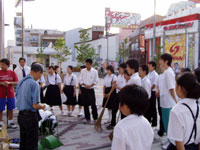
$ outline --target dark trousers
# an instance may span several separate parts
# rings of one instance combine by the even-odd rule
[[[160,105],[160,98],[157,98],[158,102],[158,110],[160,118],[159,124],[160,126],[159,131],[161,135],[165,132],[165,131],[162,119],[162,113]]]
[[[30,111],[20,111],[18,117],[18,123],[20,127],[20,150],[38,150],[38,114]]]
[[[116,125],[116,115],[118,111],[119,107],[119,93],[118,93],[114,101],[112,109],[112,116],[111,125],[114,126]]]
[[[185,150],[198,150],[199,146],[194,144],[190,144],[185,146]],[[174,146],[174,145],[170,143],[168,147],[167,146],[167,150],[177,150],[176,146]]]
[[[95,93],[94,89],[87,89],[83,88],[82,93],[84,100],[84,108],[85,118],[86,120],[90,120],[91,119],[90,117],[90,113],[89,106],[91,106],[93,118],[95,120],[97,120],[98,116],[96,102]]]
[[[147,114],[145,115],[148,120],[152,125],[153,127],[157,126],[157,117],[156,102],[156,93],[157,92],[153,91],[151,93],[151,98],[149,100],[149,108]]]

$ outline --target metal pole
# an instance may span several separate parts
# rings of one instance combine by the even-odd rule
[[[22,49],[21,54],[22,52],[22,57],[24,57],[24,13],[23,15],[24,11],[24,10],[23,6],[24,8],[23,4],[24,0],[22,0],[22,27],[21,27],[22,29],[21,33],[22,31],[22,38],[21,42],[22,44],[21,45]]]
[[[153,58],[155,56],[156,46],[156,0],[154,0],[154,18],[153,31]]]
[[[4,54],[5,56],[4,43],[4,0],[0,0],[0,59],[5,57]]]
[[[107,43],[107,66],[109,63],[109,39],[108,32],[106,33]]]

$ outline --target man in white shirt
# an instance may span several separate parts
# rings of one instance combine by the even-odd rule
[[[98,117],[97,109],[96,105],[96,101],[94,87],[98,82],[99,80],[98,73],[92,66],[93,61],[91,59],[87,59],[86,62],[86,69],[84,69],[81,71],[80,78],[80,84],[83,88],[82,90],[82,94],[84,98],[85,103],[84,106],[84,110],[86,122],[88,125],[90,122],[90,114],[89,107],[90,105],[92,109],[92,113],[94,121],[96,121]]]
[[[148,119],[149,121],[152,125],[152,127],[156,127],[157,125],[157,116],[156,101],[156,88],[158,77],[158,75],[156,71],[155,70],[157,65],[155,61],[151,61],[148,63],[149,71],[148,77],[151,83],[151,97],[149,101],[150,105],[149,112],[149,117]]]
[[[131,77],[129,81],[128,80],[128,85],[133,84],[141,86],[141,78],[139,76],[138,72],[139,68],[139,64],[137,60],[135,59],[130,59],[126,62],[127,68],[127,70],[129,74]]]
[[[30,67],[26,66],[26,59],[21,57],[19,60],[19,65],[14,71],[17,75],[19,81],[23,79],[25,77],[30,74]]]
[[[148,94],[148,99],[150,99],[151,95],[151,83],[148,77],[147,78],[148,71],[149,73],[148,66],[146,65],[141,65],[139,68],[139,76],[140,76],[142,80],[141,81],[142,86],[146,91]]]
[[[177,102],[177,99],[175,93],[175,83],[176,85],[175,78],[175,74],[171,67],[172,60],[172,56],[170,54],[164,53],[166,54],[161,55],[160,60],[159,62],[162,70],[163,70],[163,74],[161,77],[161,82],[159,86],[160,92],[160,103],[162,114],[162,118],[164,126],[166,132],[167,134],[168,129],[169,115],[172,108]]]

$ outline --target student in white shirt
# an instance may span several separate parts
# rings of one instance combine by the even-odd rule
[[[146,91],[142,87],[135,85],[131,85],[125,86],[120,92],[119,101],[120,99],[120,106],[119,106],[122,113],[127,116],[127,117],[122,120],[115,126],[114,131],[113,137],[112,146],[111,150],[151,150],[153,141],[154,134],[150,124],[147,119],[143,117],[148,108],[148,95]]]
[[[131,77],[126,69],[124,71],[125,84],[126,85],[128,85],[129,81]]]
[[[112,65],[108,65],[106,68],[107,74],[104,79],[103,95],[103,102],[102,107],[104,107],[107,101],[108,96],[111,90],[116,84],[117,77],[116,76],[114,73],[114,69]],[[108,110],[108,115],[109,117],[107,122],[104,123],[108,124],[106,123],[110,124],[111,123],[112,115],[112,110],[116,96],[116,89],[115,89],[110,96],[110,98],[106,106],[106,107]]]
[[[126,69],[126,65],[125,63],[121,63],[119,66],[119,73],[120,73],[117,78],[116,83],[116,89],[117,95],[114,101],[113,107],[112,110],[112,115],[111,124],[108,126],[107,127],[108,130],[113,129],[116,124],[116,115],[118,111],[119,107],[119,95],[120,91],[125,85],[124,70]]]
[[[63,91],[67,98],[67,100],[64,104],[68,105],[67,106],[68,114],[68,116],[72,116],[72,115],[74,111],[76,103],[77,105],[76,93],[77,79],[76,75],[73,74],[73,68],[72,66],[68,66],[67,69],[67,73],[64,78],[64,86]]]
[[[156,127],[157,125],[157,116],[156,101],[156,86],[158,78],[158,73],[157,75],[156,69],[157,65],[155,61],[151,61],[148,63],[149,71],[148,77],[151,83],[151,98],[149,100],[150,106],[149,111],[150,109],[149,114],[149,119],[148,119],[152,125],[152,127]]]
[[[57,75],[55,72],[55,70],[54,66],[49,66],[49,74],[46,79],[47,90],[45,96],[45,100],[44,100],[46,104],[50,105],[51,109],[52,112],[53,110],[53,106],[59,106],[60,110],[61,110],[61,114],[64,115],[63,106],[62,108],[61,93],[61,84],[62,82],[60,77],[58,73]]]
[[[147,78],[148,71],[149,73],[148,66],[146,65],[141,65],[139,68],[139,75],[141,78],[141,86],[145,89],[148,94],[148,98],[150,99],[151,95],[151,83],[148,77]]]
[[[17,68],[16,67],[14,71],[17,75],[19,81],[23,79],[25,77],[30,74],[30,67],[26,66],[26,59],[21,57],[19,60],[19,66]]]
[[[131,59],[126,62],[127,68],[127,70],[129,74],[131,77],[129,81],[128,80],[128,85],[133,84],[135,84],[141,86],[141,78],[139,76],[138,72],[139,68],[139,64],[137,60],[135,59]]]
[[[161,56],[159,61],[162,71],[163,69],[163,72],[159,89],[160,89],[160,103],[162,114],[162,118],[164,126],[166,132],[167,134],[168,129],[169,115],[172,108],[177,102],[177,99],[175,93],[175,83],[176,85],[175,78],[175,74],[171,67],[172,60],[172,56],[170,54],[166,53],[162,55]]]
[[[95,95],[94,86],[98,83],[99,79],[97,70],[95,70],[92,66],[93,61],[91,59],[87,59],[86,62],[86,69],[84,69],[81,71],[80,78],[80,84],[83,88],[81,92],[82,92],[82,96],[84,97],[84,110],[86,122],[88,124],[90,124],[90,114],[89,107],[90,105],[92,109],[92,113],[94,121],[95,122],[97,120],[98,116],[96,104],[96,99]]]
[[[200,107],[198,103],[198,99],[200,98],[200,85],[193,74],[188,72],[186,72],[179,75],[178,74],[176,85],[176,92],[177,94],[181,99],[173,108],[170,113],[169,123],[168,130],[168,139],[170,140],[170,144],[167,149],[168,150],[198,150],[198,146],[200,143]]]

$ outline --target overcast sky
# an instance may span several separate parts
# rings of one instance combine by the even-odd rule
[[[112,11],[119,11],[137,13],[141,14],[142,19],[148,18],[153,15],[154,9],[154,0],[36,0],[32,2],[24,2],[24,7],[25,27],[33,25],[33,28],[46,29],[57,29],[63,31],[65,31],[80,27],[87,28],[93,25],[105,25],[105,8],[110,7]],[[10,26],[5,28],[5,39],[6,37],[5,44],[7,40],[14,40],[14,35],[13,18],[15,15],[16,11],[21,11],[20,5],[16,10],[14,7],[14,0],[4,0],[5,18],[5,23],[10,24]],[[157,6],[156,10],[158,15],[166,15],[169,7],[173,3],[179,2],[181,0],[157,0]]]
[[[25,21],[25,25],[28,26],[32,24],[34,28],[42,28],[57,29],[65,31],[78,27],[89,27],[93,25],[104,25],[105,23],[104,16],[106,7],[110,7],[114,11],[120,11],[127,12],[140,13],[143,19],[144,19],[153,15],[154,0],[36,0],[33,2],[26,2],[24,6]],[[180,0],[157,0],[157,13],[161,15],[166,15],[168,9],[171,4]]]

